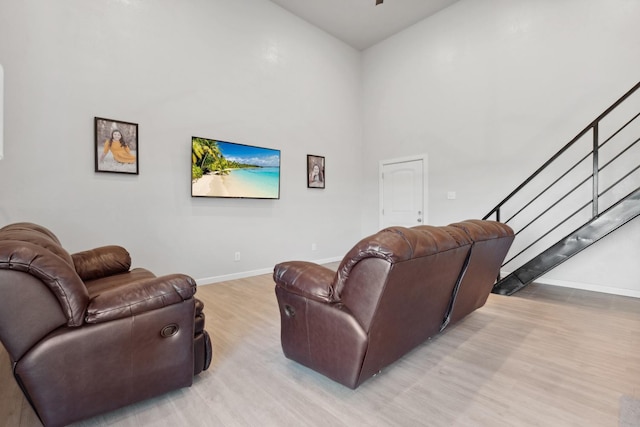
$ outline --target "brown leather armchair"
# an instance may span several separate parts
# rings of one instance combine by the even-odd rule
[[[485,304],[514,236],[510,227],[495,221],[469,220],[443,227],[419,226],[411,228],[391,227],[363,239],[352,248],[343,259],[336,272],[314,263],[299,261],[280,263],[274,267],[275,290],[281,315],[281,341],[284,355],[350,388],[355,388],[421,343]]]
[[[44,227],[30,223],[17,223],[0,228],[0,338],[12,361],[14,377],[37,414],[45,426],[61,426],[173,390],[191,385],[195,374],[207,369],[211,361],[211,344],[204,326],[203,304],[195,298],[196,284],[189,276],[178,274],[156,277],[149,271],[141,268],[130,269],[131,261],[128,251],[118,246],[107,246],[71,255],[63,248],[55,235]]]

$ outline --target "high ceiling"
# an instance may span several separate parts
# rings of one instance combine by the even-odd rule
[[[381,4],[376,6],[376,0],[270,0],[278,5],[359,50],[363,50],[455,3],[458,0],[386,0]]]

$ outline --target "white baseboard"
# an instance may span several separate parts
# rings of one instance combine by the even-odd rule
[[[239,279],[260,275],[267,274],[271,274],[273,271],[273,267],[269,267],[260,269],[241,272],[224,275],[210,277],[204,278],[196,279],[196,284],[199,286]],[[341,261],[343,257],[335,257],[333,258],[329,258],[311,261],[317,264],[324,264]]]
[[[588,284],[562,280],[540,278],[535,280],[535,283],[554,286],[578,289],[630,297],[640,298],[640,290],[636,290]],[[196,283],[200,286],[222,282],[273,273],[273,266],[261,269],[204,278],[196,279]],[[342,257],[329,258],[312,261],[317,264],[325,264],[342,261]],[[501,277],[506,277],[510,272],[501,272]]]
[[[609,286],[595,285],[576,282],[552,279],[539,278],[534,281],[537,283],[555,286],[571,288],[584,290],[604,293],[631,297],[640,298],[640,290],[610,287]]]
[[[533,282],[546,285],[563,287],[591,291],[630,297],[640,298],[640,290],[613,287],[589,284],[579,282],[551,279],[540,277]],[[501,277],[505,277],[511,272],[505,272],[501,271]]]

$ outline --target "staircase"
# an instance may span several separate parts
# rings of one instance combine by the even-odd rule
[[[640,95],[640,81],[591,123],[485,216],[484,219],[495,219],[510,225],[515,230],[516,238],[501,271],[511,271],[506,277],[498,279],[493,289],[494,294],[512,295],[563,262],[640,215]]]

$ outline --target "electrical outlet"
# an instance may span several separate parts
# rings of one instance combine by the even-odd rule
[[[454,191],[449,191],[447,194],[447,199],[452,200],[456,199],[456,192]]]
[[[312,243],[311,248],[312,251],[316,251],[317,249],[317,245],[316,243]]]
[[[241,257],[241,256],[240,252],[235,252],[234,257],[234,261],[240,261]]]

